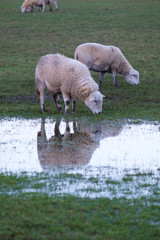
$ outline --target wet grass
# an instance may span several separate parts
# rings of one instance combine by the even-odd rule
[[[148,185],[144,185],[139,186],[139,193],[150,186],[150,195],[131,197],[131,192],[134,180],[131,184],[131,190],[127,186],[123,186],[124,195],[118,198],[116,197],[109,198],[105,197],[93,198],[73,196],[66,193],[66,195],[56,194],[56,190],[59,186],[60,180],[65,185],[66,178],[71,180],[79,184],[82,179],[77,180],[73,174],[61,174],[59,178],[52,178],[49,174],[41,173],[42,174],[31,175],[30,177],[25,174],[19,175],[12,175],[8,176],[0,173],[0,204],[1,208],[0,215],[0,239],[138,239],[142,240],[159,239],[160,235],[160,197],[158,184]],[[106,178],[106,184],[112,195],[116,192],[115,186],[122,187],[123,182]],[[89,194],[99,194],[103,189],[91,186],[86,188],[85,192]],[[87,179],[95,184],[95,178],[99,185],[101,181],[98,177]],[[48,189],[46,193],[47,185],[50,185]],[[51,189],[55,191],[51,193]]]
[[[128,1],[122,0],[118,2],[114,0],[110,1],[100,0],[98,2],[94,0],[84,0],[76,1],[68,0],[59,2],[59,11],[55,11],[55,8],[51,14],[48,8],[44,14],[37,12],[21,14],[20,9],[22,2],[7,0],[0,3],[0,20],[1,24],[0,35],[0,45],[1,49],[0,54],[0,117],[9,116],[38,117],[42,116],[40,109],[39,100],[35,97],[34,82],[34,74],[36,65],[40,56],[50,53],[61,53],[72,58],[76,46],[84,42],[98,42],[103,44],[114,45],[118,46],[127,58],[133,67],[140,72],[140,85],[136,87],[129,84],[120,76],[118,78],[119,88],[114,88],[111,76],[107,75],[102,86],[101,91],[105,96],[102,116],[110,118],[138,118],[154,120],[160,120],[160,115],[159,111],[160,103],[160,86],[159,82],[160,74],[159,66],[160,62],[159,53],[160,49],[159,45],[160,35],[159,37],[160,21],[159,10],[160,4],[158,0],[152,1]],[[61,118],[62,114],[57,112],[51,95],[47,94],[46,108],[47,110],[46,116],[57,116]],[[97,119],[83,103],[79,102],[77,105],[76,117],[87,116]],[[98,81],[99,73],[92,72],[93,78]]]
[[[2,218],[0,228],[0,235],[1,239],[71,239],[137,239],[142,240],[159,239],[159,214],[160,208],[151,203],[148,204],[148,202],[145,198],[134,201],[131,202],[125,199],[118,200],[116,199],[111,200],[106,198],[97,199],[97,201],[86,198],[83,199],[76,197],[67,196],[63,198],[51,198],[46,195],[38,195],[34,194],[30,196],[23,195],[24,199],[14,198],[11,196],[1,198],[1,204],[2,210],[0,214]]]

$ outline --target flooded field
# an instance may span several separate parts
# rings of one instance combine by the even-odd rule
[[[11,118],[12,119],[4,119],[0,120],[0,173],[7,174],[26,174],[34,179],[29,187],[23,191],[33,191],[35,182],[39,181],[42,185],[41,189],[36,189],[36,191],[42,191],[51,194],[63,194],[67,193],[79,196],[100,197],[98,196],[113,197],[127,196],[128,197],[148,195],[159,191],[160,175],[160,146],[159,142],[160,136],[160,127],[158,123],[141,122],[136,124],[130,120],[124,122],[114,121],[105,121],[93,122],[83,119],[74,122],[58,121],[51,119],[37,119],[31,120]]]

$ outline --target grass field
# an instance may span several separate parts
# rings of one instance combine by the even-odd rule
[[[160,71],[159,69],[160,61],[159,55],[160,49],[159,43],[160,39],[160,17],[159,12],[160,2],[157,0],[151,1],[141,0],[129,1],[123,0],[119,1],[91,0],[85,0],[75,1],[71,0],[59,1],[59,12],[53,8],[53,12],[49,12],[48,6],[45,13],[37,12],[21,14],[19,9],[23,1],[17,0],[14,1],[9,0],[0,2],[0,19],[1,23],[0,34],[1,35],[0,42],[0,113],[1,116],[13,116],[36,117],[42,116],[40,109],[39,100],[35,97],[34,80],[35,68],[38,60],[41,56],[50,53],[60,53],[72,58],[77,45],[86,42],[96,42],[109,45],[115,45],[120,48],[130,63],[140,74],[140,85],[134,87],[128,83],[120,75],[118,78],[119,88],[114,87],[111,75],[106,75],[101,91],[106,96],[104,100],[102,117],[127,118],[160,119],[159,111],[160,103],[160,83],[159,85]],[[62,116],[57,111],[51,97],[50,93],[46,102],[47,116]],[[92,116],[91,111],[86,107],[84,103],[78,102],[76,116]],[[92,72],[93,77],[98,83],[99,73]]]
[[[75,117],[84,116],[96,119],[105,118],[112,119],[121,119],[125,118],[155,120],[160,121],[160,22],[160,0],[154,0],[79,0],[58,0],[59,12],[53,6],[53,12],[49,12],[48,6],[45,13],[37,12],[21,14],[20,10],[23,0],[0,0],[0,117],[12,116],[30,118],[42,117],[39,101],[35,95],[34,78],[36,64],[40,57],[48,53],[60,53],[73,58],[75,48],[80,44],[86,42],[96,42],[108,45],[114,45],[120,48],[129,62],[140,74],[140,85],[133,86],[126,82],[124,78],[118,76],[119,88],[114,87],[111,75],[106,75],[100,91],[105,95],[102,114],[95,117],[83,102],[78,102]],[[30,186],[28,180],[0,174],[1,185],[0,190],[0,240],[27,240],[32,239],[36,240],[49,239],[97,239],[130,240],[134,239],[141,240],[160,240],[160,211],[159,190],[152,196],[135,199],[114,199],[102,198],[92,199],[69,196],[53,198],[43,193],[26,194],[21,191],[19,195],[15,195],[6,190],[11,186],[19,189],[18,183],[22,183],[21,187]],[[59,118],[63,113],[58,113],[50,95],[47,91],[46,107],[47,111],[45,116]],[[91,72],[94,79],[98,83],[99,73]]]

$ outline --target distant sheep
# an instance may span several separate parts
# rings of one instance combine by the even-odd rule
[[[49,55],[42,56],[39,61],[36,68],[35,75],[35,84],[37,95],[40,96],[40,100],[41,108],[42,112],[45,112],[44,99],[44,91],[46,86],[53,96],[56,106],[59,111],[63,111],[59,102],[59,94],[62,93],[65,105],[65,113],[67,116],[69,109],[70,97],[72,100],[72,112],[75,112],[75,108],[76,100],[83,100],[88,107],[92,110],[92,112],[96,114],[102,112],[102,107],[103,95],[97,90],[99,89],[98,85],[92,78],[88,69],[85,65],[78,61],[64,56],[59,54],[47,54]]]
[[[21,11],[22,13],[27,12],[31,12],[33,11],[33,7],[34,8],[37,6],[42,7],[42,12],[44,12],[47,4],[49,5],[50,9],[51,12],[52,10],[52,4],[53,2],[56,8],[57,11],[58,9],[58,7],[57,0],[25,0],[22,6],[21,7]]]
[[[83,44],[78,46],[75,51],[74,56],[74,58],[85,64],[91,70],[98,72],[100,72],[99,85],[100,86],[101,86],[105,73],[107,72],[111,73],[114,81],[114,85],[118,87],[116,76],[118,74],[120,74],[125,77],[126,81],[130,83],[131,84],[135,85],[139,84],[139,72],[135,70],[134,70],[118,47],[112,46],[108,46],[95,43],[85,43]]]

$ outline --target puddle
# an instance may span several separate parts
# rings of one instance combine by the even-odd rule
[[[74,122],[57,121],[50,119],[39,119],[29,120],[12,118],[10,119],[4,119],[0,120],[0,172],[3,173],[9,172],[15,174],[24,172],[31,173],[40,173],[47,172],[51,175],[46,181],[45,192],[60,194],[68,193],[83,196],[97,197],[98,196],[122,196],[127,194],[139,195],[138,186],[144,184],[149,185],[155,185],[159,181],[160,165],[160,146],[159,142],[160,136],[160,128],[159,124],[144,123],[136,124],[132,123],[132,121],[120,122],[101,121],[97,122],[82,120]],[[151,189],[147,188],[141,189],[141,195],[149,193]],[[112,188],[109,186],[112,182]],[[134,180],[139,176],[138,180]],[[130,177],[133,181],[129,181]]]

